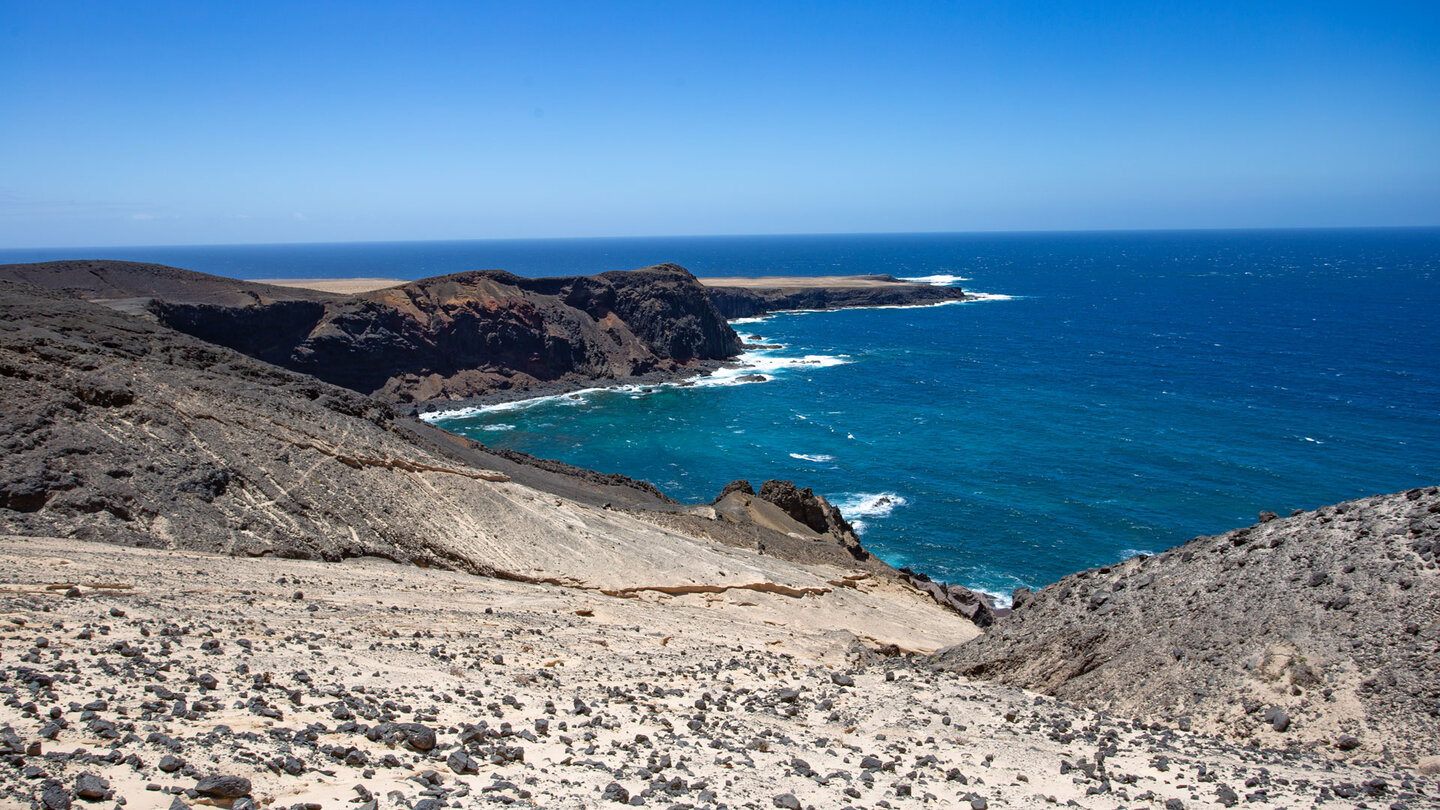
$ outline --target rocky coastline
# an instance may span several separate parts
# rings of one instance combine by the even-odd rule
[[[421,385],[397,373],[363,394],[263,359],[279,347],[298,366],[343,346],[372,358],[424,356],[457,321],[514,324],[537,312],[550,345],[621,347],[557,369],[678,371],[701,354],[731,350],[720,311],[688,272],[663,266],[622,278],[519,280],[492,273],[437,278],[368,298],[272,288],[153,266],[98,262],[0,267],[0,677],[0,805],[22,807],[411,808],[504,804],[537,807],[1088,807],[1430,807],[1440,798],[1435,665],[1440,655],[1440,489],[1424,488],[1292,515],[1067,578],[1036,593],[1017,592],[1011,615],[869,556],[837,509],[795,482],[732,483],[710,504],[679,504],[645,483],[488,448],[405,415],[415,401],[442,399],[480,377],[457,372]],[[175,329],[167,320],[244,345],[248,352]],[[278,329],[298,312],[324,327]]]
[[[763,278],[702,279],[711,300],[724,317],[730,320],[760,316],[774,312],[784,311],[903,306],[922,306],[971,300],[971,296],[958,287],[904,281],[888,275],[804,278]]]

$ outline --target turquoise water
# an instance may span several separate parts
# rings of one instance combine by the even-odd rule
[[[736,372],[696,385],[567,397],[445,421],[444,426],[489,443],[649,480],[681,500],[708,500],[733,478],[788,478],[824,494],[862,524],[865,544],[888,561],[996,593],[1051,582],[1067,573],[1253,522],[1259,509],[1286,511],[1440,482],[1440,229],[1402,230],[712,238],[141,249],[77,254],[152,260],[237,276],[423,275],[489,266],[531,275],[601,271],[675,260],[700,275],[816,275],[881,272],[904,276],[956,275],[968,289],[1012,297],[952,306],[781,315],[735,328],[779,347],[750,354],[767,382],[739,383]]]

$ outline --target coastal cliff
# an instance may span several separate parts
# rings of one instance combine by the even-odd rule
[[[905,282],[886,276],[699,280],[674,263],[589,276],[527,278],[496,270],[467,272],[402,283],[351,295],[226,278],[161,265],[93,260],[0,266],[0,279],[32,284],[151,318],[178,331],[394,404],[432,409],[494,396],[520,396],[630,380],[664,381],[704,372],[742,352],[741,340],[725,320],[783,310],[932,304],[969,299],[961,289]]]
[[[473,272],[427,279],[331,302],[300,341],[286,347],[283,355],[254,353],[259,357],[389,402],[405,404],[464,399],[504,390],[526,390],[544,383],[611,381],[651,374],[693,373],[740,351],[740,340],[709,303],[699,285],[682,267],[665,266],[585,277],[527,279],[499,271]],[[156,311],[162,322],[183,329],[195,307],[160,303]],[[244,312],[204,312],[209,323],[235,316],[237,325]]]
[[[482,271],[432,278],[352,296],[245,282],[155,265],[99,261],[0,266],[0,279],[31,283],[135,313],[146,313],[168,327],[394,404],[463,399],[506,390],[527,390],[543,384],[582,384],[654,375],[693,374],[741,352],[740,340],[709,301],[704,289],[685,269],[672,265],[581,277],[530,279],[499,271]]]
[[[970,296],[960,288],[904,281],[888,275],[860,276],[729,278],[702,278],[711,300],[725,318],[732,319],[761,316],[769,312],[891,306],[921,306],[969,300]]]

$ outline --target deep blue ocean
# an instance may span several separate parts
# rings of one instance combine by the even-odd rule
[[[1051,582],[1068,573],[1254,522],[1260,509],[1280,512],[1440,482],[1440,229],[812,236],[548,240],[0,251],[0,262],[82,257],[145,260],[238,277],[424,276],[495,267],[526,275],[589,273],[675,261],[701,276],[887,273],[902,277],[956,276],[965,289],[1009,297],[941,307],[786,314],[735,326],[765,348],[745,357],[768,381],[741,385],[732,371],[698,384],[562,397],[441,422],[482,442],[649,480],[680,500],[709,500],[731,479],[789,478],[828,497],[861,525],[865,545],[889,562],[998,594]]]

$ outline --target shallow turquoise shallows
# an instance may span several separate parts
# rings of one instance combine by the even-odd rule
[[[861,526],[864,543],[889,562],[999,594],[1250,522],[1262,508],[1279,512],[1440,482],[1440,229],[1068,234],[757,237],[140,249],[104,253],[240,276],[424,275],[497,266],[527,275],[592,272],[674,261],[701,275],[888,273],[904,277],[959,276],[964,288],[1011,298],[920,309],[879,309],[780,315],[735,327],[772,347],[746,355],[768,381],[744,383],[732,372],[692,387],[660,387],[561,398],[444,421],[443,426],[489,443],[649,480],[680,500],[709,500],[732,478],[786,478],[825,494]]]

